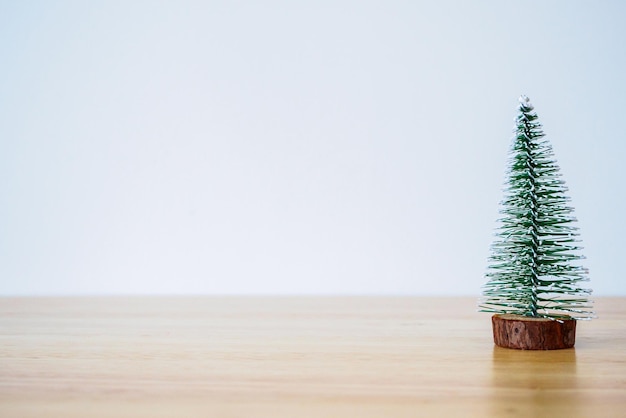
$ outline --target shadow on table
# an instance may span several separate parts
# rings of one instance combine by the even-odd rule
[[[577,396],[579,385],[579,378],[577,373],[576,354],[575,349],[571,349],[544,351],[529,351],[501,348],[494,345],[492,361],[492,378],[491,386],[493,394],[491,399],[492,415],[497,416],[531,416],[542,417],[557,416],[580,417],[584,416],[580,410],[581,399]]]

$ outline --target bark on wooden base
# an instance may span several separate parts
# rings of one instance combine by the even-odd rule
[[[576,320],[571,319],[559,320],[560,321],[546,318],[535,318],[509,314],[497,314],[492,316],[494,343],[501,347],[526,350],[545,350],[564,349],[573,347],[575,342]]]

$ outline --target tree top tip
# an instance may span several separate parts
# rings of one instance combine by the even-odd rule
[[[533,109],[533,107],[531,103],[530,104],[530,99],[525,95],[521,95],[519,98],[520,107],[526,108],[529,109]]]

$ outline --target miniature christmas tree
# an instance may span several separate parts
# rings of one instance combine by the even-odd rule
[[[551,145],[545,137],[537,117],[527,97],[521,96],[516,131],[511,150],[509,165],[508,183],[502,203],[500,225],[496,234],[496,240],[492,245],[486,284],[483,289],[483,298],[480,305],[481,311],[499,314],[514,314],[532,318],[550,318],[561,322],[567,319],[589,319],[593,316],[588,298],[592,290],[580,287],[582,282],[588,281],[587,271],[579,262],[584,258],[580,253],[579,238],[572,207],[568,206],[567,190],[556,163]]]

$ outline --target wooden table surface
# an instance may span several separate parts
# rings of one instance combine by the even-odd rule
[[[477,313],[474,298],[364,297],[103,297],[99,298],[0,298],[0,417],[340,417],[429,417],[452,416],[475,417],[626,417],[626,298],[596,298],[597,320],[579,322],[575,349],[537,352],[500,349],[492,344],[490,314]]]

